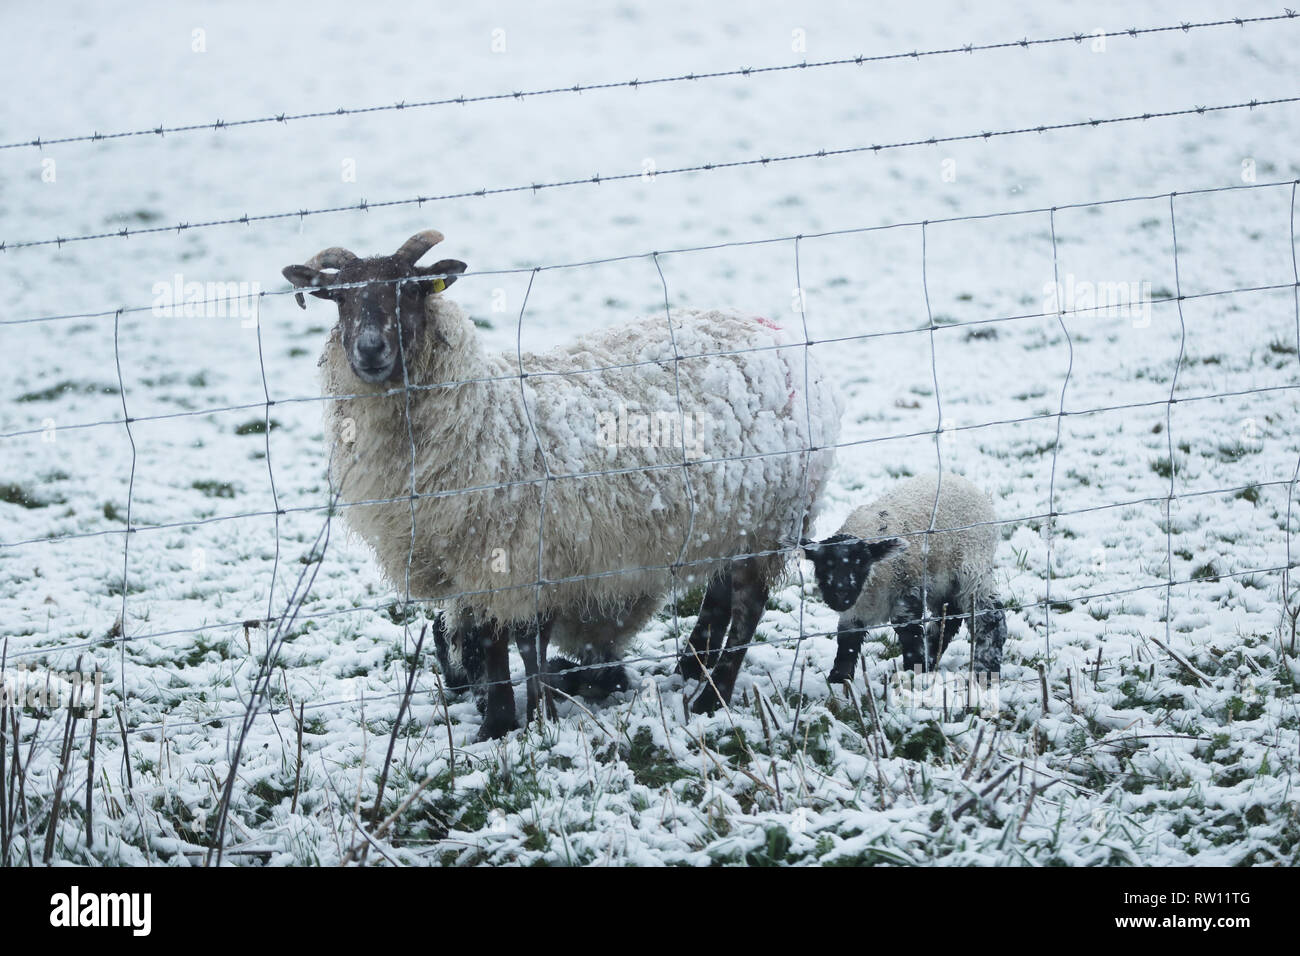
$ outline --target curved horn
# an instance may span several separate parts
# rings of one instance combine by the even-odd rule
[[[341,247],[330,247],[319,252],[303,265],[318,271],[322,269],[340,269],[344,264],[359,259],[353,252]]]
[[[425,230],[413,236],[403,243],[393,257],[408,264],[413,264],[425,254],[430,248],[443,240],[444,236],[436,230]]]

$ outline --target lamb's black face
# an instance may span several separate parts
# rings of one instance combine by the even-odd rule
[[[442,260],[429,267],[417,267],[414,262],[442,236],[431,231],[412,237],[395,255],[361,259],[343,249],[324,250],[305,265],[288,266],[281,272],[297,288],[310,289],[312,295],[334,301],[338,309],[342,345],[354,374],[363,381],[375,385],[403,383],[403,356],[415,353],[423,344],[426,298],[439,293],[468,267],[458,260]],[[306,307],[300,293],[298,302]]]
[[[803,547],[806,555],[813,562],[816,576],[823,598],[830,608],[841,613],[852,607],[857,601],[875,563],[897,550],[906,546],[902,539],[896,538],[868,542],[848,534],[837,534],[820,542],[805,541]]]

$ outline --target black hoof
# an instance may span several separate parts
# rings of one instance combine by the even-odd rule
[[[828,677],[828,682],[832,684],[845,683],[851,683],[853,679],[853,668],[843,668],[839,666],[834,666]]]
[[[707,684],[691,706],[691,712],[695,714],[713,714],[722,706],[722,702],[712,684]]]
[[[480,743],[504,737],[510,732],[518,728],[518,720],[512,718],[508,721],[497,721],[485,720],[475,737],[475,742]]]

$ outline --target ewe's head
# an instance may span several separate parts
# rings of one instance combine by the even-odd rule
[[[432,229],[412,236],[391,256],[361,258],[341,247],[331,247],[320,252],[304,264],[286,266],[281,273],[297,288],[310,290],[312,295],[334,301],[338,309],[343,348],[356,377],[370,384],[400,384],[403,380],[403,356],[421,348],[425,331],[425,304],[428,297],[440,293],[468,268],[463,261],[445,259],[423,268],[415,263],[444,236]],[[295,295],[300,307],[306,307],[301,291]]]
[[[875,564],[895,552],[906,548],[907,544],[900,538],[866,541],[842,532],[820,542],[805,540],[802,545],[806,555],[814,564],[816,577],[824,600],[832,610],[843,612],[854,606]]]

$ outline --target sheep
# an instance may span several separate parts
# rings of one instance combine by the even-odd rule
[[[865,629],[892,621],[902,647],[904,669],[932,670],[964,619],[972,633],[973,668],[979,673],[999,674],[1006,633],[1005,617],[996,600],[993,571],[998,536],[993,505],[988,495],[960,475],[922,475],[901,483],[876,501],[853,511],[836,534],[819,542],[804,542],[805,554],[812,560],[821,594],[830,608],[840,613],[835,662],[828,679],[831,684],[852,679]]]
[[[539,354],[487,353],[473,324],[443,292],[468,267],[459,260],[415,264],[443,236],[432,229],[413,236],[391,256],[363,258],[336,246],[281,271],[295,288],[335,302],[339,316],[320,358],[332,476],[352,530],[370,545],[386,578],[418,599],[449,602],[442,637],[487,687],[481,739],[501,736],[517,725],[507,653],[513,639],[525,661],[529,720],[543,691],[549,641],[586,663],[614,661],[669,597],[696,582],[710,582],[700,623],[683,658],[684,673],[728,651],[693,704],[696,712],[709,712],[727,701],[770,589],[811,524],[832,466],[843,404],[811,355],[770,320],[733,311],[678,310],[589,334],[580,341]]]

